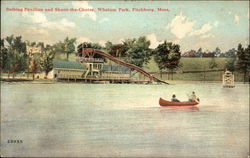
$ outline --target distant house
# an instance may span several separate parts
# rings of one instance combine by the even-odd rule
[[[39,54],[43,53],[43,51],[42,46],[27,46],[29,45],[26,46],[27,52],[31,55],[35,54]]]
[[[188,51],[182,54],[182,57],[199,57],[199,56],[195,50],[191,50],[189,51]]]
[[[213,53],[204,53],[203,52],[202,57],[215,57],[215,54]]]
[[[182,54],[182,57],[195,57],[195,51],[193,50],[189,50],[191,51],[188,51]]]

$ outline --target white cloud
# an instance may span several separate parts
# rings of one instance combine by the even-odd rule
[[[208,23],[206,24],[204,24],[201,28],[190,33],[189,35],[201,35],[206,33],[212,29],[212,26]]]
[[[25,34],[40,35],[48,36],[49,35],[48,31],[44,29],[40,29],[35,27],[29,27],[31,28],[27,28],[24,32]]]
[[[101,39],[98,43],[102,46],[104,47],[106,42],[107,41],[102,40]]]
[[[60,21],[55,23],[61,25],[62,28],[74,28],[76,26],[75,23],[70,21],[65,18],[64,18]]]
[[[202,27],[198,29],[194,29],[195,24],[198,23],[194,20],[190,20],[180,12],[180,15],[178,15],[168,24],[166,28],[170,30],[170,32],[174,34],[178,39],[181,39],[188,36],[203,35],[209,32],[213,27],[217,27],[219,22],[217,21],[216,20],[213,24],[207,23],[201,26]]]
[[[217,27],[219,23],[220,22],[216,21],[212,24],[216,27]]]
[[[87,42],[94,43],[94,41],[93,41],[87,37],[81,37],[77,38],[77,42],[76,40],[77,45],[82,44],[80,43]],[[99,40],[101,41],[96,42],[102,46],[105,46],[106,41],[102,40]]]
[[[75,9],[81,8],[88,9],[92,9],[94,8],[90,5],[89,5],[87,1],[74,1],[73,0],[72,5]],[[84,17],[86,15],[87,15],[94,21],[96,21],[96,16],[95,12],[90,11],[88,12],[82,12],[81,16]]]
[[[187,34],[193,31],[193,26],[195,25],[196,21],[191,21],[187,19],[187,17],[182,15],[182,11],[180,14],[181,15],[176,16],[171,22],[171,23],[167,25],[167,29],[169,29],[176,37],[180,39],[184,38]]]
[[[79,44],[85,42],[94,42],[92,41],[87,37],[80,37],[78,38],[77,39],[77,43]]]
[[[26,13],[28,12],[23,12],[22,16],[23,15],[25,17],[30,18],[32,22],[40,25],[41,27],[53,30],[68,31],[76,26],[75,23],[70,21],[65,18],[62,19],[58,21],[51,21],[47,20],[46,16],[43,13],[39,12],[34,12],[34,14]]]
[[[64,31],[68,31],[76,26],[75,23],[72,22],[64,18],[59,21],[53,22],[53,21],[41,24],[41,26],[42,26],[49,29],[56,30]]]
[[[177,39],[173,39],[175,40],[168,40],[171,42],[175,44],[180,44],[181,42],[181,40]]]
[[[148,47],[154,49],[155,48],[164,41],[158,41],[156,36],[155,33],[153,33],[146,36],[146,37],[149,41],[150,39],[150,47]]]
[[[194,44],[193,49],[197,49],[196,50],[200,48],[202,48],[203,52],[204,51],[207,49],[211,48],[211,44],[207,42],[209,41],[205,40],[200,40],[200,41]]]
[[[123,38],[122,38],[118,40],[118,43],[122,43],[126,40]]]
[[[234,16],[234,21],[238,24],[239,24],[240,18],[240,16],[236,14]]]
[[[109,19],[108,18],[104,18],[100,20],[99,23],[103,23],[109,21]]]
[[[248,7],[247,16],[249,19],[249,9]]]
[[[32,19],[32,22],[37,23],[46,23],[47,21],[47,19],[45,15],[41,12],[34,12],[34,14],[33,15],[28,13],[29,12],[22,12],[22,16],[27,17]]]
[[[205,34],[199,37],[202,39],[211,38],[214,38],[216,36],[212,34]]]

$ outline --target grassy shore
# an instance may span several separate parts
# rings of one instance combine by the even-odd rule
[[[184,81],[214,81],[221,82],[222,80],[223,71],[214,72],[210,72],[202,73],[204,72],[196,73],[183,73],[181,72],[188,71],[206,71],[211,70],[209,67],[209,63],[211,62],[212,58],[181,58],[180,64],[183,66],[178,69],[174,71],[176,72],[173,76],[173,80]],[[155,63],[153,59],[151,59],[148,65],[144,66],[143,69],[148,72],[152,72],[157,73],[153,75],[160,79],[171,82],[172,76],[167,74],[164,74],[160,75],[160,73],[156,63]],[[46,79],[37,79],[33,82],[31,74],[27,79],[27,76],[23,74],[17,74],[15,75],[16,81],[9,78],[9,83],[10,82],[16,82],[21,81],[26,82],[32,82],[36,83],[40,82],[45,83],[52,83],[57,81]],[[232,58],[215,58],[215,61],[218,66],[215,69],[217,70],[222,69],[224,70],[227,63],[233,60]],[[234,72],[236,82],[243,82],[243,74],[238,72]],[[5,78],[2,81],[8,81],[8,80],[6,80],[7,76],[7,74],[2,74],[2,78]],[[73,54],[69,56],[71,61],[75,60],[75,56]],[[64,59],[63,55],[61,58]],[[163,71],[166,72],[168,71]],[[23,79],[25,80],[20,80]]]
[[[224,72],[222,71],[214,72],[210,72],[202,73],[204,72],[196,73],[183,73],[181,72],[188,71],[207,71],[211,70],[209,67],[209,63],[211,62],[212,58],[181,58],[180,64],[183,66],[178,69],[174,71],[176,72],[173,76],[174,81],[175,80],[196,81],[222,81],[222,76]],[[160,75],[160,72],[156,64],[152,58],[148,65],[147,65],[143,68],[148,72],[152,72],[156,73],[155,76],[164,80],[170,80],[173,77],[171,76],[167,74]],[[232,58],[215,58],[215,63],[216,61],[217,67],[213,69],[215,70],[219,70],[223,69],[224,70],[227,63],[233,60]],[[243,82],[243,74],[238,72],[234,72],[236,82]],[[167,71],[163,71],[163,73],[165,72],[169,72]]]

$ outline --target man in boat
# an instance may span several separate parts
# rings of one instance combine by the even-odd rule
[[[174,93],[171,100],[173,102],[180,102],[177,98],[176,100],[176,95]]]
[[[194,102],[197,98],[194,91],[193,91],[191,95],[187,94],[189,98],[189,102]]]

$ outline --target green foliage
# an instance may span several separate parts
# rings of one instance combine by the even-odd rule
[[[237,50],[234,48],[233,48],[229,50],[224,53],[221,54],[220,57],[226,57],[235,58],[236,56]]]
[[[225,69],[230,70],[228,71],[234,72],[235,71],[235,67],[236,59],[234,58],[231,60],[226,62],[225,67]]]
[[[103,48],[100,44],[96,43],[86,42],[82,42],[84,43],[79,44],[77,48],[78,48],[78,52],[82,50],[82,48],[89,48],[98,49],[102,49]]]
[[[172,44],[174,43],[164,41],[164,43],[159,45],[158,46],[154,51],[154,59],[156,63],[157,64],[160,71],[165,70],[163,69],[168,69],[172,70],[177,68],[181,66],[180,63],[181,54],[180,51],[180,46],[177,44]]]
[[[48,75],[49,71],[51,71],[53,68],[53,61],[55,54],[53,51],[45,51],[41,57],[40,61],[40,65],[41,69],[45,72],[46,76]]]
[[[109,42],[105,43],[105,48],[107,52],[111,55],[115,57],[125,57],[126,54],[125,53],[127,50],[124,44],[112,44],[112,42],[108,41]]]
[[[67,59],[68,61],[69,54],[73,53],[74,51],[75,53],[75,45],[74,45],[76,41],[76,38],[69,39],[67,36],[65,40],[64,39],[65,51],[67,55]]]
[[[204,76],[203,78],[204,73],[203,72],[199,73],[181,73],[184,71],[207,71],[211,70],[209,67],[209,63],[211,62],[211,58],[181,58],[179,63],[183,66],[175,70],[176,74],[174,74],[174,79],[179,80],[201,81],[204,81]],[[234,62],[235,58],[215,58],[215,62],[217,63],[218,67],[213,70],[224,70],[226,65],[231,62],[234,66]],[[220,71],[216,72],[210,72],[206,73],[206,80],[209,81],[222,81],[222,77],[223,71]],[[159,72],[159,68],[153,58],[145,69],[145,71],[150,72]],[[243,74],[238,72],[239,71],[234,71],[235,77],[235,81],[240,82],[244,81],[243,80]],[[163,80],[167,80],[169,79],[169,75],[163,75],[162,78]],[[159,74],[155,74],[155,76],[160,78],[162,76]],[[162,72],[166,72],[168,71],[164,71]],[[227,70],[231,71],[230,69]]]
[[[134,40],[126,40],[123,44],[125,48],[127,51],[125,52],[126,56],[125,61],[129,63],[133,64],[139,67],[143,67],[143,64],[147,64],[149,61],[152,54],[151,55],[151,50],[149,49],[150,43],[145,37],[141,37],[137,40],[133,39]]]
[[[26,54],[20,53],[19,53],[15,50],[8,50],[8,58],[6,62],[6,69],[8,72],[12,72],[14,76],[15,73],[25,71],[26,67],[27,69],[27,64],[26,60],[27,58]]]
[[[209,68],[212,69],[219,67],[217,66],[219,65],[215,62],[215,58],[213,57],[212,57],[210,62],[209,63]]]
[[[221,53],[221,51],[219,47],[216,47],[216,48],[213,53],[214,53],[216,57],[219,57]]]
[[[12,36],[7,36],[5,39],[8,45],[5,48],[4,39],[1,40],[1,69],[3,69],[5,71],[10,73],[11,71],[13,74],[13,78],[15,73],[25,71],[25,70],[27,67],[27,56],[28,58],[26,51],[26,43],[24,42],[22,42],[22,37],[20,36],[14,37],[14,35],[10,35]]]
[[[6,61],[8,60],[7,48],[5,48],[4,41],[4,39],[1,39],[1,48],[0,61],[1,71],[5,69],[6,67],[6,63],[7,65]]]
[[[30,70],[33,74],[33,81],[34,79],[34,74],[37,73],[37,72],[39,68],[39,64],[38,66],[39,62],[38,60],[34,58],[35,59],[32,59],[30,66]]]
[[[197,57],[201,57],[203,53],[202,50],[202,48],[199,48],[196,53]]]
[[[250,56],[249,58],[250,54],[249,49],[250,46],[248,44],[248,46],[245,50],[241,44],[238,45],[237,54],[238,59],[237,62],[236,67],[238,71],[243,73],[244,75],[244,82],[245,80],[248,72],[249,75],[250,73],[249,69],[250,65]],[[248,77],[249,79],[249,76]]]
[[[248,46],[245,50],[246,62],[247,67],[246,65],[247,68],[247,72],[250,73],[250,45],[248,45]]]
[[[60,53],[66,54],[66,60],[68,60],[70,54],[74,52],[75,52],[75,48],[76,38],[69,39],[67,36],[62,43],[61,41],[57,43],[53,46],[54,49],[53,50],[55,54],[62,54]]]
[[[80,44],[79,44],[77,48],[78,57],[79,56],[83,55],[82,54],[82,49],[85,48],[89,48],[98,49],[99,50],[103,48],[100,44],[96,43],[84,42]],[[96,54],[95,53],[94,58],[104,58],[104,57],[98,54]]]

